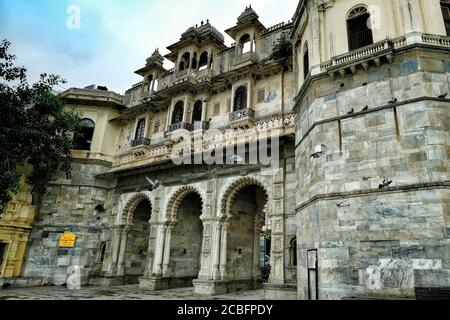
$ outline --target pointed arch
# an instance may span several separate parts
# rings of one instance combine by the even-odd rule
[[[259,187],[264,191],[265,195],[265,203],[263,207],[257,208],[258,213],[262,213],[268,206],[271,195],[269,191],[264,183],[258,179],[253,177],[245,177],[243,178],[239,178],[232,183],[226,188],[221,200],[220,204],[221,208],[220,212],[221,218],[225,219],[229,219],[230,208],[233,202],[239,193],[239,191],[249,186],[255,185]],[[262,216],[258,219],[263,219],[266,217]]]
[[[135,195],[127,202],[127,204],[123,212],[122,219],[124,225],[131,226],[131,224],[132,226],[134,213],[137,207],[144,201],[148,201],[151,207],[153,208],[153,204],[151,200],[146,194],[140,193]]]
[[[203,213],[204,202],[205,204],[204,198],[202,194],[198,189],[193,186],[184,186],[175,191],[169,199],[166,214],[166,218],[171,222],[176,221],[177,212],[181,204],[185,197],[193,193],[199,196],[201,200],[202,204],[202,215]]]

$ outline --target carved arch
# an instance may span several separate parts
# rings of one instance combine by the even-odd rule
[[[202,204],[202,216],[203,214],[205,200],[202,194],[196,187],[192,186],[185,186],[180,188],[176,191],[173,194],[169,199],[166,211],[166,217],[169,221],[168,222],[172,223],[176,221],[177,216],[177,212],[181,204],[185,197],[193,193],[198,195],[200,197]]]
[[[122,219],[123,223],[127,226],[131,226],[133,222],[133,219],[134,213],[137,207],[144,201],[148,201],[152,208],[152,212],[153,210],[153,204],[151,199],[146,195],[142,193],[141,193],[134,195],[128,202],[123,212]]]
[[[265,196],[265,201],[264,206],[257,208],[257,215],[260,214],[268,207],[271,196],[270,192],[264,183],[258,179],[253,177],[244,177],[236,180],[227,187],[221,199],[220,206],[220,218],[228,220],[230,218],[229,214],[231,206],[240,191],[244,188],[249,186],[256,185],[260,187],[264,190]],[[263,215],[257,218],[263,220]]]

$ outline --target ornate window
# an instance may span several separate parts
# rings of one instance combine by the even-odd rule
[[[350,11],[347,17],[347,29],[348,37],[349,51],[354,50],[373,44],[373,36],[371,28],[371,18],[367,8],[363,6],[360,6],[355,8]]]
[[[243,54],[254,51],[253,50],[253,44],[251,38],[249,34],[245,34],[240,38],[239,43],[240,54]]]
[[[448,0],[444,0],[446,1],[441,1],[441,7],[443,15],[444,22],[446,30],[447,36],[450,36],[450,1]]]
[[[184,102],[182,101],[180,101],[176,103],[174,110],[172,114],[172,124],[175,124],[180,123],[183,121],[184,109]]]
[[[303,53],[303,63],[304,79],[306,79],[310,71],[309,69],[310,65],[309,61],[309,57],[308,42],[306,42],[304,46]]]
[[[187,51],[186,53],[184,53],[181,59],[179,67],[179,71],[182,71],[189,68],[190,64],[190,55]]]
[[[245,86],[241,86],[236,90],[234,100],[234,111],[237,111],[242,110],[247,108],[247,87]]]
[[[198,122],[202,121],[202,113],[203,105],[202,101],[198,100],[194,105],[192,120],[192,123]]]
[[[138,123],[136,129],[135,140],[143,139],[145,136],[146,124],[146,120],[144,119],[140,119]]]
[[[76,136],[74,140],[74,146],[75,150],[88,151],[90,151],[94,133],[95,129],[95,124],[93,120],[87,118],[83,118],[81,122],[83,127],[81,133]]]
[[[199,70],[203,70],[208,68],[208,54],[205,50],[200,56],[199,65]]]

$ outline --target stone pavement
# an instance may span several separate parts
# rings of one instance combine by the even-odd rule
[[[99,287],[86,287],[79,290],[70,290],[65,287],[44,287],[22,288],[11,288],[0,290],[0,300],[264,300],[265,295],[264,290],[251,291],[234,293],[220,296],[202,296],[194,294],[193,288],[178,289],[165,291],[151,292],[140,290],[138,286],[124,286],[122,287],[109,287],[105,288]]]

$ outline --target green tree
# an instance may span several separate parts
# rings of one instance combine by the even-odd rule
[[[291,42],[288,38],[286,34],[287,33],[282,33],[281,35],[274,44],[272,54],[272,59],[276,61],[286,59],[293,55],[293,46]]]
[[[24,166],[31,165],[31,172],[26,177],[26,181],[32,188],[32,193],[35,200],[39,200],[41,196],[45,194],[49,182],[56,180],[60,171],[70,178],[71,168],[71,153],[74,135],[78,135],[82,128],[80,116],[72,111],[65,110],[62,101],[52,93],[53,87],[66,82],[58,76],[43,74],[37,83],[30,85],[27,80],[26,68],[14,66],[15,56],[7,53],[11,43],[4,39],[0,44],[0,110],[1,114],[0,129],[0,214],[18,190],[22,173]]]

